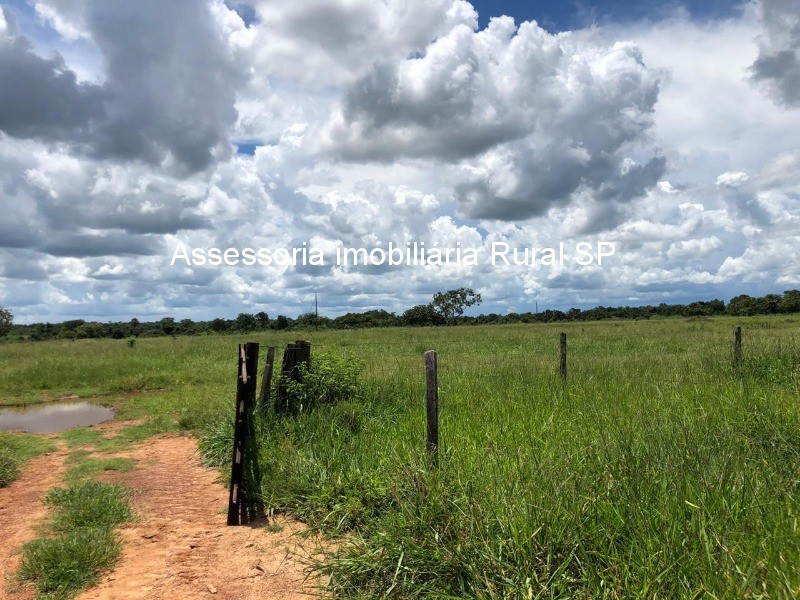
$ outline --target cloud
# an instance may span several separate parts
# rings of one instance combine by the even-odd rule
[[[254,0],[253,4],[259,21],[237,36],[239,44],[250,48],[258,69],[281,78],[302,82],[312,87],[341,83],[359,76],[377,60],[401,59],[424,46],[459,23],[474,27],[477,23],[477,14],[472,6],[463,0],[382,0],[350,0],[346,2],[331,0]]]
[[[744,183],[748,181],[749,177],[745,172],[726,172],[719,175],[716,180],[716,186],[726,188],[733,188],[733,189],[741,187]]]
[[[74,73],[67,69],[62,58],[58,54],[46,59],[37,55],[29,41],[18,33],[13,13],[7,7],[0,7],[0,12],[3,16],[0,29],[0,92],[0,130],[16,137],[44,137],[57,140],[63,139],[86,140],[91,119],[102,112],[103,93],[99,86],[88,84],[79,84]]]
[[[765,32],[759,37],[759,55],[751,66],[750,75],[753,81],[763,85],[777,103],[790,108],[800,108],[800,0],[761,0],[759,6]]]
[[[701,259],[710,252],[721,248],[723,244],[721,240],[716,236],[712,236],[707,238],[692,239],[673,242],[667,252],[667,256],[671,259],[697,260]]]
[[[785,187],[794,187],[800,185],[800,150],[794,150],[781,153],[775,157],[767,164],[759,175],[759,180],[760,186],[764,189],[771,189]]]
[[[433,159],[458,164],[456,194],[466,215],[481,218],[520,219],[546,212],[552,205],[571,201],[576,193],[586,192],[602,200],[627,201],[656,184],[665,169],[665,158],[656,155],[637,165],[626,153],[646,143],[659,88],[659,76],[646,68],[640,50],[632,43],[598,44],[587,34],[550,34],[533,22],[524,22],[517,28],[510,17],[492,19],[487,29],[477,32],[461,24],[427,46],[423,54],[396,63],[377,65],[367,76],[347,87],[340,112],[331,119],[323,133],[327,151],[345,160]]]
[[[90,37],[104,59],[105,73],[101,84],[78,84],[76,76],[58,55],[45,60],[34,53],[29,40],[12,32],[10,10],[3,9],[7,33],[0,42],[0,78],[4,91],[0,98],[0,129],[15,137],[66,140],[93,157],[144,161],[155,165],[166,161],[189,171],[202,170],[229,151],[229,133],[236,121],[236,89],[245,76],[234,62],[220,28],[213,18],[208,5],[187,0],[176,0],[166,3],[149,0],[133,3],[122,0],[86,0],[69,3],[39,3],[39,10],[63,32]]]
[[[696,22],[681,14],[660,21],[611,23],[590,30],[553,35],[534,24],[498,19],[479,32],[471,5],[455,0],[336,0],[232,2],[209,0],[127,6],[116,0],[31,0],[31,8],[19,2],[19,27],[8,8],[0,20],[0,51],[16,90],[0,90],[0,204],[0,300],[23,322],[77,318],[112,319],[211,318],[261,310],[292,315],[310,310],[317,290],[323,315],[378,307],[401,311],[443,289],[468,285],[482,292],[487,313],[574,306],[678,302],[781,291],[797,282],[796,256],[800,237],[800,111],[784,109],[767,79],[755,86],[746,73],[766,47],[765,26],[754,4],[730,18]],[[338,245],[375,247],[412,241],[479,251],[478,266],[420,267],[200,267],[169,264],[175,246],[287,248],[307,243],[332,258]],[[493,240],[519,248],[614,242],[618,252],[600,267],[489,265],[487,258]],[[789,45],[780,32],[769,42],[777,48]],[[246,144],[249,153],[229,155],[230,146]]]

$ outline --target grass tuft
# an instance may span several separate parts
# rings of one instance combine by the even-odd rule
[[[72,598],[80,591],[98,582],[100,574],[113,566],[120,554],[120,546],[113,531],[102,528],[81,528],[56,537],[37,539],[23,546],[23,558],[18,575],[21,579],[35,581],[40,598],[58,600]]]
[[[44,501],[54,508],[47,536],[25,544],[22,550],[22,561],[17,575],[19,579],[35,581],[40,598],[64,599],[69,598],[98,581],[101,574],[112,567],[120,554],[120,545],[113,528],[132,519],[127,491],[120,486],[92,481],[85,481],[49,491]]]
[[[85,457],[78,462],[75,466],[71,467],[67,473],[65,478],[67,482],[76,482],[82,480],[95,478],[102,473],[106,471],[116,471],[125,472],[133,470],[136,463],[135,459],[129,458],[114,457],[110,458],[96,457]]]
[[[0,488],[8,486],[17,479],[24,464],[31,459],[54,449],[53,443],[48,439],[33,435],[0,432]]]

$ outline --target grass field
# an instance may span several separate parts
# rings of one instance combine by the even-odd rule
[[[208,460],[223,466],[229,458],[238,341],[280,345],[298,338],[311,339],[314,353],[349,354],[363,363],[364,393],[357,399],[289,419],[271,419],[261,425],[265,499],[271,507],[293,513],[341,540],[320,568],[330,575],[330,590],[345,597],[471,597],[494,598],[619,597],[798,597],[800,584],[800,317],[680,320],[317,332],[141,339],[130,349],[122,339],[0,345],[0,397],[3,403],[26,403],[78,393],[118,407],[122,417],[149,419],[126,434],[130,440],[175,428],[197,432]],[[441,455],[439,469],[428,468],[425,454],[423,351],[435,348],[439,357]],[[564,386],[558,375],[558,334],[563,330],[569,337],[569,381]],[[744,327],[744,364],[733,368],[733,327]],[[148,394],[130,393],[159,387],[165,390]],[[81,429],[69,436],[91,436]]]

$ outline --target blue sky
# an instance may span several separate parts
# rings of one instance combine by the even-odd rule
[[[317,292],[324,315],[379,308],[399,311],[428,300],[435,291],[468,285],[483,294],[483,312],[678,302],[777,292],[800,287],[800,25],[800,0],[668,4],[621,2],[467,2],[463,0],[259,0],[234,2],[218,0],[0,0],[0,305],[10,307],[20,323],[78,318],[105,320],[230,317],[242,312],[297,315],[310,307]],[[385,248],[415,241],[442,248],[472,248],[482,257],[478,265],[341,267],[331,263],[337,247]],[[214,265],[172,261],[176,249],[291,249],[304,243],[325,253],[327,265]],[[614,242],[617,253],[602,264],[490,265],[486,257],[498,241],[520,249]]]
[[[472,2],[479,14],[481,27],[485,27],[490,17],[504,14],[514,17],[517,22],[536,20],[540,25],[553,32],[578,29],[593,25],[606,25],[610,23],[623,23],[643,19],[658,20],[666,16],[671,16],[678,10],[685,10],[694,20],[705,21],[734,16],[740,12],[742,2],[727,0],[697,0],[686,2],[653,2],[630,0],[611,0],[590,2],[579,0],[550,1],[538,0],[507,0],[503,1],[483,0]]]

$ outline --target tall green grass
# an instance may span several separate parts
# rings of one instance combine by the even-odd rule
[[[341,346],[367,360],[371,394],[343,420],[336,406],[323,407],[293,419],[271,419],[262,436],[265,498],[273,508],[290,511],[342,540],[318,568],[330,577],[330,590],[343,597],[441,598],[648,597],[795,597],[800,594],[800,537],[797,520],[800,509],[800,356],[797,343],[798,321],[782,319],[746,328],[744,364],[733,365],[731,321],[588,324],[569,327],[570,380],[564,386],[557,373],[558,329],[553,327],[409,330],[407,341],[386,334],[385,347],[370,339]],[[429,468],[424,449],[424,376],[421,353],[431,347],[440,353],[441,455],[438,469]],[[217,447],[230,447],[221,428],[216,429]]]
[[[238,342],[253,340],[277,346],[301,337],[312,340],[313,352],[350,353],[362,361],[366,392],[361,400],[320,406],[295,418],[267,419],[261,430],[265,499],[272,508],[293,513],[341,540],[319,568],[330,575],[330,590],[344,597],[467,597],[492,598],[599,597],[800,597],[800,489],[800,318],[782,316],[769,318],[649,321],[345,331],[170,339],[141,339],[132,350],[121,341],[56,342],[37,345],[36,361],[52,360],[50,379],[33,378],[26,344],[0,346],[0,398],[30,400],[46,390],[109,392],[123,415],[152,418],[149,432],[169,427],[199,431],[207,459],[229,470]],[[438,469],[429,468],[425,453],[423,351],[435,348],[439,356],[441,454]],[[558,332],[569,334],[569,380],[564,386],[558,375]],[[744,327],[744,363],[733,364],[733,327]],[[122,391],[166,387],[161,395],[125,397]]]

